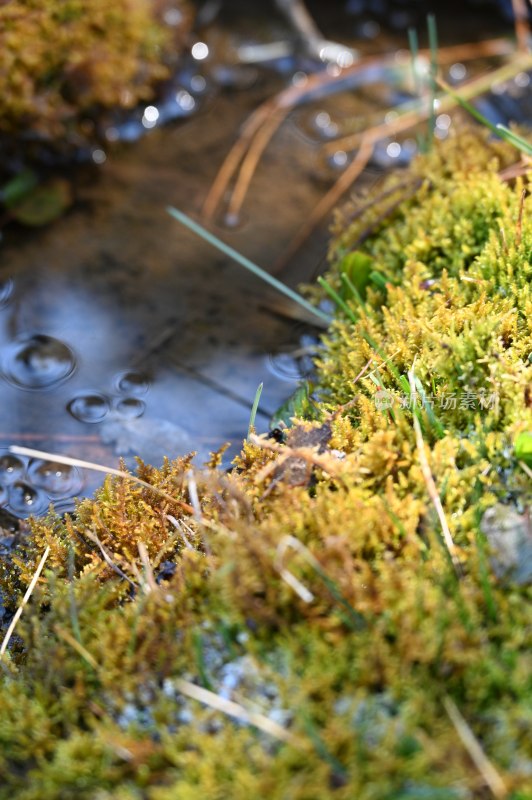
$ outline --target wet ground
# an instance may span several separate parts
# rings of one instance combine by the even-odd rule
[[[0,448],[18,444],[116,466],[120,455],[131,465],[135,454],[154,464],[196,449],[199,463],[226,441],[232,444],[228,457],[237,450],[247,430],[250,410],[258,383],[265,383],[256,427],[266,430],[269,417],[293,390],[308,362],[293,353],[312,344],[316,331],[275,311],[277,300],[269,289],[178,225],[164,210],[170,204],[195,216],[200,208],[218,168],[250,111],[302,72],[300,63],[276,64],[274,68],[226,65],[212,57],[195,65],[191,62],[172,88],[189,117],[160,126],[157,121],[148,134],[131,144],[112,143],[95,151],[94,160],[101,163],[79,174],[74,205],[60,221],[40,231],[7,230],[2,249],[0,312]],[[231,245],[267,269],[271,266],[345,165],[343,157],[326,161],[320,147],[345,120],[383,104],[383,88],[372,97],[346,92],[295,111],[278,132],[255,177],[237,227],[227,227],[221,218],[215,232]],[[63,509],[71,506],[71,496],[89,492],[102,481],[100,476],[12,457],[0,449],[0,503],[18,516],[44,511],[51,498]],[[327,233],[325,224],[280,277],[292,285],[311,277],[324,257]],[[242,28],[210,30],[211,53],[225,54],[250,35],[245,21]],[[371,48],[376,29],[363,31],[353,21],[347,43]],[[385,165],[395,162],[384,146],[363,180],[371,184]],[[260,40],[283,32],[282,21],[275,20],[269,33],[261,20]],[[151,123],[150,112],[144,111],[134,124]],[[396,41],[404,41],[404,33],[395,32]]]

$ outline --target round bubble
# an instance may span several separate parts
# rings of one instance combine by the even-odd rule
[[[43,513],[47,508],[49,504],[49,500],[45,494],[26,483],[22,482],[17,482],[9,487],[9,501],[8,506],[15,514],[20,516],[37,515]]]
[[[67,409],[72,416],[78,420],[85,423],[97,423],[103,420],[111,408],[108,400],[104,395],[97,393],[87,393],[81,394],[73,398],[67,405]]]
[[[141,416],[145,410],[145,403],[141,400],[134,397],[125,398],[117,403],[115,409],[119,416],[125,419],[133,419]]]
[[[30,463],[28,470],[28,476],[33,486],[44,491],[51,497],[56,497],[63,498],[75,495],[80,491],[83,485],[83,480],[79,471],[76,467],[54,462],[36,460]]]
[[[15,456],[9,454],[0,455],[0,480],[2,484],[7,484],[15,482],[23,477],[25,470],[25,466],[24,462]]]
[[[49,388],[67,379],[74,371],[76,364],[73,353],[67,345],[55,338],[40,334],[18,339],[6,348],[4,355],[4,374],[7,379],[20,388],[34,390]]]
[[[116,381],[116,386],[119,391],[130,395],[139,396],[146,394],[149,388],[150,382],[146,376],[136,371],[127,371],[118,375]]]

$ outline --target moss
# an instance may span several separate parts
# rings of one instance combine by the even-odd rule
[[[239,798],[371,800],[483,800],[490,793],[446,711],[445,700],[451,698],[504,781],[506,798],[524,798],[532,792],[530,739],[530,588],[493,568],[483,515],[490,505],[515,514],[530,506],[530,479],[513,451],[516,436],[532,429],[530,341],[532,223],[526,213],[517,226],[523,183],[505,183],[496,174],[514,155],[475,132],[466,132],[411,168],[338,218],[328,280],[344,293],[352,319],[338,315],[325,338],[317,369],[319,421],[296,420],[281,443],[259,439],[247,442],[230,475],[217,470],[218,456],[195,474],[202,516],[187,513],[189,459],[167,462],[159,470],[140,464],[140,475],[154,490],[110,478],[94,498],[82,502],[73,518],[37,520],[15,556],[2,564],[0,579],[9,608],[14,611],[46,546],[51,548],[45,571],[15,631],[0,690],[0,798],[115,798],[153,800]],[[460,564],[458,575],[450,559],[420,465],[413,418],[416,413],[430,466]],[[341,274],[347,252],[358,250],[386,280],[371,283],[366,269],[364,304],[347,293]],[[413,366],[425,407],[412,407],[406,373]],[[189,696],[190,683],[209,693],[204,704]],[[238,704],[217,711],[212,697]],[[478,396],[497,398],[480,406]],[[439,402],[454,394],[458,402]]]
[[[183,35],[188,26],[188,16],[183,2],[174,3],[183,13],[182,24],[172,30],[162,22],[163,3],[156,3],[151,0],[119,0],[110,4],[102,0],[11,0],[0,5],[0,130],[5,133],[27,132],[29,127],[37,135],[54,138],[80,132],[79,123],[83,117],[90,117],[100,108],[131,108],[139,101],[150,97],[154,83],[166,77],[175,52],[183,43]]]

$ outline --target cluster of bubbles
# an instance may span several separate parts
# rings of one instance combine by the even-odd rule
[[[0,505],[17,517],[25,517],[30,514],[37,515],[44,513],[52,501],[62,510],[66,510],[73,505],[67,502],[79,494],[83,486],[83,479],[77,467],[36,459],[25,459],[5,451],[0,451]]]
[[[119,397],[115,397],[94,391],[82,393],[75,396],[67,405],[67,409],[71,415],[80,422],[93,424],[102,422],[112,410],[114,416],[124,420],[130,420],[142,416],[146,407],[145,402],[140,398],[148,392],[149,384],[147,377],[136,371],[126,371],[116,376],[115,385]]]
[[[81,474],[75,467],[36,459],[26,459],[10,453],[5,448],[0,450],[0,505],[17,517],[44,513],[51,502],[63,510],[72,507],[72,498],[78,495],[83,486]],[[77,365],[75,356],[69,345],[54,337],[39,332],[17,337],[0,350],[1,374],[4,380],[19,389],[36,392],[51,389],[68,380],[74,373]],[[77,420],[84,423],[100,423],[111,413],[114,418],[126,421],[142,416],[146,407],[142,398],[149,390],[149,378],[135,370],[127,370],[118,374],[114,380],[113,391],[109,395],[94,391],[77,394],[67,403],[67,411]],[[0,283],[0,308],[8,304],[13,294],[14,285],[12,279]]]

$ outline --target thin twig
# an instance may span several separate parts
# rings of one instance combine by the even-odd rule
[[[19,446],[10,446],[9,449],[13,454],[28,456],[50,461],[57,463],[88,469],[119,477],[136,483],[166,499],[173,504],[177,504],[185,511],[190,514],[194,514],[194,509],[187,503],[174,497],[168,493],[128,472],[75,458]]]
[[[483,750],[480,743],[468,724],[451,698],[446,696],[443,700],[444,707],[452,722],[464,746],[468,752],[471,758],[493,795],[498,800],[504,800],[508,795],[508,790],[503,780],[496,769]]]
[[[14,630],[22,614],[24,608],[27,604],[35,587],[43,569],[46,561],[50,552],[50,547],[47,546],[36,569],[31,581],[19,607],[18,608],[10,624],[0,647],[0,657],[3,657],[5,653]]]

